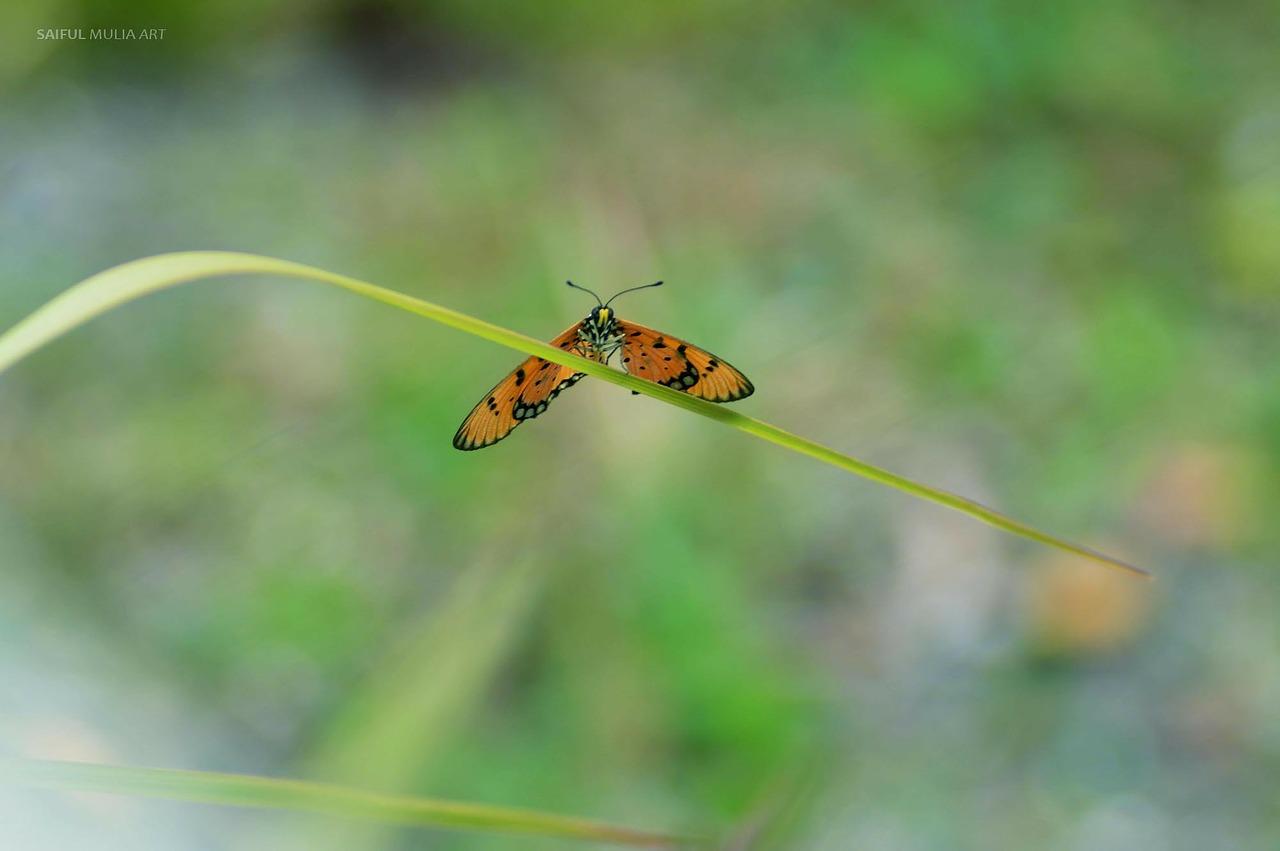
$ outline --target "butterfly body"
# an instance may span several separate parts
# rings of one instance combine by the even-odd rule
[[[587,356],[604,363],[623,345],[624,337],[619,327],[619,322],[614,312],[609,307],[597,306],[591,310],[590,314],[576,326],[579,339],[588,353]]]
[[[587,316],[551,341],[550,345],[607,364],[615,353],[622,352],[622,368],[631,374],[715,402],[735,401],[749,396],[755,389],[744,375],[717,357],[685,342],[637,324],[618,319],[606,302],[595,306]],[[584,374],[536,356],[526,359],[477,404],[461,425],[453,441],[455,448],[466,451],[487,447],[505,438],[520,422],[540,416],[555,397],[581,379]]]

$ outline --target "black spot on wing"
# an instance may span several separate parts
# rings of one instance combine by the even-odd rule
[[[575,373],[563,380],[542,399],[535,401],[528,399],[522,394],[513,404],[512,417],[518,421],[522,421],[535,418],[546,410],[550,402],[556,398],[559,394],[579,381],[586,373]],[[532,389],[537,390],[542,381],[540,380],[534,383]]]

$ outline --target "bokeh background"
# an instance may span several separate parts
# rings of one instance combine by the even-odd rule
[[[1272,849],[1280,843],[1280,59],[1280,12],[1274,4],[1067,0],[1057,3],[641,3],[348,0],[302,3],[9,0],[0,29],[0,321],[6,327],[76,281],[115,263],[166,250],[220,248],[265,253],[348,273],[548,339],[591,306],[566,278],[606,293],[664,278],[669,285],[620,300],[623,315],[707,346],[747,372],[758,390],[739,410],[1145,565],[1159,576],[1150,584],[1033,545],[618,388],[587,380],[499,447],[464,455],[449,446],[458,421],[519,355],[339,291],[288,280],[229,279],[164,292],[94,322],[0,377],[0,747],[8,754],[267,774],[565,813],[722,838],[722,849]],[[325,819],[108,797],[4,794],[0,809],[13,848],[563,848],[561,841],[384,829]],[[37,40],[45,27],[167,28],[161,42]]]

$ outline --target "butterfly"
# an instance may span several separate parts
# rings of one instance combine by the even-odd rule
[[[715,355],[681,340],[646,327],[620,319],[608,305],[621,294],[662,285],[658,283],[626,289],[604,302],[593,292],[567,281],[569,286],[589,293],[598,301],[587,316],[550,341],[550,345],[604,363],[620,351],[622,368],[630,374],[717,403],[736,401],[750,396],[755,388],[741,372]],[[504,439],[521,423],[541,415],[560,393],[577,383],[585,374],[533,355],[527,359],[485,395],[463,421],[453,440],[454,448],[466,451],[481,449]]]

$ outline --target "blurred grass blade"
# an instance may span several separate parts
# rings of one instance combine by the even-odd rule
[[[960,511],[1003,531],[1146,577],[1147,572],[1112,557],[1043,532],[958,495],[912,481],[731,410],[614,369],[606,365],[561,350],[534,339],[431,303],[331,272],[275,258],[231,252],[182,252],[149,257],[126,263],[90,277],[48,303],[0,337],[0,372],[59,336],[110,309],[140,296],[198,279],[236,274],[263,274],[299,277],[334,285],[526,353],[546,359],[727,424],[745,432],[921,498]]]
[[[508,557],[511,549],[503,546],[503,555],[472,567],[454,582],[446,600],[430,612],[375,668],[370,680],[357,688],[306,763],[306,776],[368,789],[403,789],[422,777],[444,749],[473,718],[502,663],[509,659],[541,586],[542,576],[530,563]],[[388,825],[354,824],[345,829],[326,827],[308,832],[301,846],[316,851],[333,848],[389,848]],[[266,843],[263,847],[284,847],[279,843]]]
[[[341,710],[318,746],[307,759],[308,776],[364,787],[400,788],[421,774],[423,766],[433,761],[440,748],[458,736],[458,727],[470,720],[498,668],[510,655],[541,585],[541,574],[528,562],[510,559],[508,548],[498,564],[473,566],[455,581],[447,599],[415,628],[376,666],[374,672]]]
[[[801,812],[807,813],[815,804],[820,786],[814,766],[788,770],[774,778],[756,803],[741,821],[731,835],[718,844],[718,851],[759,851],[793,847],[798,843],[794,831],[801,820]]]
[[[639,847],[674,848],[686,843],[673,837],[598,822],[533,811],[404,796],[385,795],[331,785],[230,774],[42,760],[0,760],[0,779],[33,788],[152,797],[190,802],[319,813],[409,826],[542,835]]]

